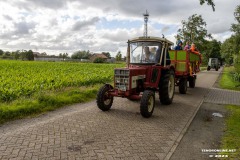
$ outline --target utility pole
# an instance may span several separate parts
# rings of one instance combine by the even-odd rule
[[[148,34],[148,31],[147,26],[149,14],[148,13],[146,9],[146,13],[143,14],[144,18],[144,31],[143,36],[146,38]]]

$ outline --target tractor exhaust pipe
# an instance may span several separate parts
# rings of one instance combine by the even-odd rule
[[[129,69],[130,59],[130,41],[128,40],[127,44],[128,42],[127,53],[127,66]]]

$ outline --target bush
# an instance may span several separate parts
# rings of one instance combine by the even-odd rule
[[[105,61],[105,59],[99,57],[97,58],[92,62],[95,63],[104,63]]]

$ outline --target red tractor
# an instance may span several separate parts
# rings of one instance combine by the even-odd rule
[[[103,111],[107,111],[111,108],[113,101],[113,97],[120,97],[127,98],[130,100],[140,100],[140,112],[143,117],[147,118],[151,116],[154,110],[155,104],[155,92],[159,93],[159,98],[161,103],[167,105],[171,104],[173,100],[175,89],[175,65],[171,64],[168,49],[173,43],[168,40],[164,38],[152,37],[140,37],[128,41],[127,58],[127,68],[118,68],[114,70],[114,86],[106,84],[99,89],[97,96],[97,107]]]

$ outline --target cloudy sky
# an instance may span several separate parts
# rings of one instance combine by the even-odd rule
[[[143,14],[147,9],[150,14],[148,28],[148,36],[162,36],[162,34],[171,41],[175,42],[174,36],[176,35],[178,29],[181,25],[181,20],[187,20],[187,18],[195,13],[201,15],[206,22],[208,32],[212,34],[216,40],[223,41],[232,34],[229,30],[231,23],[235,23],[233,13],[236,6],[240,5],[239,0],[215,0],[216,10],[214,13],[211,7],[206,5],[201,6],[198,0],[136,0],[8,0],[0,0],[0,49],[7,51],[12,51],[25,49],[39,52],[43,52],[56,55],[67,52],[70,56],[74,51],[81,50],[89,50],[96,53],[105,51],[109,51],[114,56],[119,50],[125,55],[127,39],[134,37],[143,35]]]

